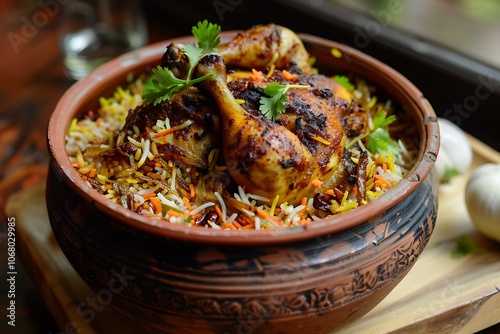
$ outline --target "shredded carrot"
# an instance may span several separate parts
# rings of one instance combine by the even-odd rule
[[[243,215],[241,216],[243,220],[244,220],[249,224],[254,224],[254,221],[249,217],[245,215]],[[216,208],[217,210],[217,207]]]
[[[238,229],[241,229],[242,227],[235,219],[232,223],[232,225]]]
[[[300,225],[304,225],[309,223],[311,222],[311,218],[307,218],[299,220],[298,224]]]
[[[358,188],[357,187],[353,187],[352,190],[352,191],[356,196],[358,193]]]
[[[194,184],[190,183],[189,185],[190,189],[190,199],[194,198],[196,194]]]
[[[113,188],[113,186],[109,184],[105,184],[104,187],[108,190],[114,189]]]
[[[379,175],[375,173],[374,178],[377,180],[375,181],[377,185],[382,187],[382,184],[386,184],[384,185],[390,187],[392,186],[390,182],[389,182]]]
[[[73,163],[72,162],[72,166],[78,168],[80,168],[80,164],[77,162]]]
[[[187,212],[184,212],[183,217],[184,215],[185,220],[186,219],[190,216],[190,212],[189,211],[185,211]]]
[[[256,209],[257,215],[260,217],[265,219],[269,217],[268,213],[262,210],[258,209]]]
[[[234,220],[237,221],[241,226],[245,226],[249,224],[248,222],[244,220],[240,217],[238,217]]]
[[[171,129],[168,129],[155,133],[154,137],[162,137],[167,135],[175,131],[175,129],[173,128],[169,128]]]
[[[255,227],[255,223],[253,222],[251,223],[247,224],[249,225],[242,226],[242,229],[254,229]]]
[[[251,81],[258,82],[262,82],[264,79],[263,73],[262,72],[255,69],[252,69],[252,73],[249,78]]]
[[[92,178],[96,176],[97,172],[96,168],[94,168],[88,173],[88,177],[91,177]]]
[[[142,204],[139,202],[135,202],[134,205],[136,208],[140,206]]]
[[[307,210],[307,197],[303,197],[300,204],[304,206],[304,207],[300,212],[299,210],[298,215],[302,218],[304,217],[302,217]]]
[[[237,228],[231,224],[227,223],[228,222],[223,222],[221,225],[222,228],[227,229],[225,228],[233,229],[233,230]]]
[[[222,220],[223,218],[222,212],[219,206],[217,205],[215,205],[215,210],[220,219]]]
[[[333,189],[329,189],[324,193],[331,196],[336,196],[334,191]]]
[[[184,204],[189,211],[193,211],[194,209],[191,204],[190,204],[188,199],[185,197],[182,198],[182,199],[184,203]]]
[[[274,216],[268,216],[268,220],[269,219],[280,225],[282,228],[283,224],[283,221]]]
[[[322,186],[323,182],[318,179],[315,179],[311,182],[314,187],[319,188]]]
[[[148,193],[141,196],[146,200],[151,198],[157,195],[156,194],[155,192],[154,192],[150,192],[152,193]]]
[[[297,79],[297,75],[295,74],[293,74],[285,70],[282,70],[283,77],[287,80],[293,80]]]
[[[173,210],[169,210],[166,212],[169,216],[180,217],[181,217],[180,213]]]
[[[162,207],[161,200],[157,197],[153,197],[149,199],[154,211],[157,213],[161,213],[162,211]]]
[[[105,120],[101,117],[99,117],[96,121],[96,126],[99,127],[101,126],[104,121]]]
[[[180,192],[185,196],[183,197],[189,197],[189,193],[185,190],[183,188],[179,188]]]

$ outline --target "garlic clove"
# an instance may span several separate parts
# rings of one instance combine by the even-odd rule
[[[465,202],[472,222],[480,233],[490,238],[500,242],[500,164],[488,163],[480,166],[475,169],[468,179],[465,191]]]
[[[466,134],[462,129],[452,122],[443,118],[438,118],[438,122],[440,129],[440,149],[435,166],[438,178],[442,182],[446,182],[449,178],[449,171],[452,170],[457,174],[462,174],[468,170],[472,162],[473,156],[472,148]]]

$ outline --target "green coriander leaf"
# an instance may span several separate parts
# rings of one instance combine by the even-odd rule
[[[382,128],[390,124],[395,121],[396,118],[395,115],[390,115],[392,116],[386,117],[388,113],[384,110],[382,109],[374,116],[373,121],[373,129],[375,130],[379,128]]]
[[[452,257],[455,258],[460,258],[465,256],[471,253],[480,254],[484,253],[487,250],[480,248],[478,248],[470,238],[469,236],[465,235],[464,235],[457,239],[456,246],[455,250],[452,253]]]
[[[189,60],[190,67],[185,80],[177,78],[169,68],[163,68],[160,66],[153,70],[152,76],[146,81],[143,94],[144,103],[154,103],[155,105],[171,98],[172,95],[180,91],[184,88],[211,77],[214,74],[209,74],[195,79],[191,79],[192,73],[201,58],[208,53],[214,52],[220,41],[219,35],[221,31],[220,26],[204,20],[192,28],[192,33],[197,39],[199,43],[189,43],[184,46],[183,50]]]
[[[307,88],[310,86],[304,85],[281,85],[275,82],[268,84],[264,89],[264,93],[269,96],[260,98],[260,105],[259,109],[266,117],[272,121],[276,121],[279,116],[285,111],[285,107],[286,97],[285,93],[291,88]]]
[[[204,55],[205,54],[203,50],[196,45],[196,43],[192,42],[186,44],[183,49],[189,60],[190,67],[188,75],[188,79],[190,77],[193,69],[195,68],[199,61]]]
[[[289,85],[281,85],[275,82],[273,82],[269,84],[264,88],[264,93],[270,96],[272,96],[280,94],[284,94],[288,88],[291,86]]]
[[[145,104],[154,103],[155,105],[164,101],[170,99],[173,94],[181,90],[184,86],[186,81],[181,79],[176,78],[174,74],[168,69],[158,66],[157,68],[152,70],[152,74],[145,83],[144,91],[143,96]]]
[[[386,118],[387,114],[386,110],[381,109],[373,118],[373,127],[369,132],[359,135],[346,145],[346,149],[351,147],[358,141],[365,138],[365,137],[370,136],[376,131],[380,128],[382,129],[396,120],[396,116],[392,115]],[[384,135],[380,135],[381,137],[386,136]],[[374,152],[372,151],[370,150],[370,152]]]
[[[372,153],[379,152],[377,153],[389,152],[396,152],[398,148],[398,144],[392,139],[388,131],[382,128],[378,128],[377,130],[373,132],[368,135],[368,140],[366,144],[366,148]]]
[[[189,43],[185,45],[184,50],[185,53],[188,57],[190,64],[190,70],[188,76],[188,80],[190,79],[192,71],[196,66],[201,58],[205,55],[209,53],[216,52],[216,48],[220,42],[219,35],[221,31],[221,27],[218,25],[210,23],[206,20],[202,22],[198,22],[197,26],[192,27],[192,31],[193,35],[197,38],[198,43]]]
[[[262,113],[264,115],[269,119],[275,122],[279,116],[284,112],[285,108],[284,104],[286,101],[286,96],[281,94],[270,97],[262,97],[260,101],[260,105],[259,109]]]
[[[197,38],[199,47],[203,50],[203,53],[208,53],[215,52],[217,47],[220,42],[220,38],[219,36],[221,32],[221,28],[219,25],[210,23],[206,20],[202,21],[203,22],[198,22],[197,26],[192,28],[192,34]]]
[[[349,78],[343,75],[335,75],[333,78],[333,80],[345,87],[347,89],[351,91],[353,91],[355,88],[353,84],[351,83]]]

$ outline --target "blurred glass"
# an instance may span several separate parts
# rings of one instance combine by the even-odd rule
[[[60,36],[64,58],[64,63],[67,76],[76,80],[83,78],[94,69],[108,60],[126,52],[147,44],[147,26],[140,1],[136,0],[70,0],[63,8],[60,29]]]

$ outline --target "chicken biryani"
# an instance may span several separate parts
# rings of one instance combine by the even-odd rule
[[[276,229],[305,224],[334,215],[344,213],[375,200],[396,185],[408,172],[415,160],[417,147],[409,135],[410,122],[389,99],[377,99],[378,91],[361,78],[351,77],[347,74],[320,74],[299,38],[292,30],[273,24],[256,26],[240,33],[229,42],[221,45],[219,40],[220,26],[203,21],[192,29],[197,42],[182,45],[173,43],[168,46],[157,68],[150,73],[128,80],[127,84],[116,88],[113,96],[101,96],[98,108],[71,122],[66,138],[67,154],[78,174],[103,196],[139,214],[157,218],[157,224],[173,223],[219,229]],[[332,50],[332,57],[338,57],[339,50]]]

